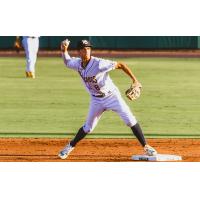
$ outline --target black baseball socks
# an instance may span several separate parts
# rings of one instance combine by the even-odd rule
[[[145,139],[144,136],[144,135],[139,124],[137,122],[135,125],[131,127],[132,130],[134,134],[139,141],[143,147],[147,144]]]
[[[82,139],[88,134],[84,132],[83,127],[81,127],[77,133],[73,140],[70,141],[70,145],[73,147]]]
[[[135,125],[131,127],[132,131],[143,147],[144,146],[147,144],[145,139],[144,136],[144,135],[139,124],[138,123],[136,124]],[[88,134],[84,132],[83,127],[81,127],[77,133],[73,140],[70,141],[70,145],[73,147],[82,139]]]

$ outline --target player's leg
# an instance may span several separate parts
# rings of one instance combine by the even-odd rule
[[[69,144],[71,145],[69,146],[75,147],[75,145],[87,135],[87,131],[86,133],[83,128],[82,126],[78,131],[74,138],[71,140]]]
[[[35,38],[34,39],[34,54],[37,55],[39,48],[39,38],[37,37]]]
[[[29,38],[23,38],[22,43],[25,51],[26,61],[26,76],[29,77],[30,67],[30,57],[29,42]]]
[[[118,114],[120,116],[127,126],[129,126],[132,130],[132,131],[136,137],[139,141],[142,146],[144,147],[147,143],[145,139],[144,135],[140,127],[140,126],[137,121],[135,116],[132,113],[130,109],[123,99],[118,95],[112,100],[111,105],[112,110]]]
[[[29,38],[29,42],[28,40],[29,44],[28,46],[29,54],[29,66],[30,76],[31,78],[35,78],[35,65],[37,57],[38,45],[38,38]]]
[[[120,94],[117,94],[112,100],[110,103],[111,107],[112,110],[119,114],[119,115],[125,123],[126,125],[130,127],[133,133],[136,137],[140,143],[144,148],[145,152],[147,152],[148,150],[148,154],[156,154],[156,152],[153,148],[148,145],[145,138],[142,130],[139,124],[136,119],[136,118],[132,113],[130,109],[126,103],[123,99]]]
[[[35,66],[37,58],[37,55],[39,47],[39,38],[35,37],[37,38],[32,38],[31,43],[32,48],[31,51],[31,66],[30,66],[33,77],[35,77]]]
[[[70,141],[71,146],[73,146],[74,147],[80,140],[84,138],[87,134],[92,132],[96,126],[100,118],[101,117],[104,110],[101,105],[97,103],[94,101],[92,101],[90,106],[88,116],[86,121],[83,127],[81,127],[76,135],[73,140]]]
[[[78,131],[76,135],[64,148],[65,149],[62,149],[58,155],[61,159],[66,159],[71,152],[74,148],[77,143],[87,135],[87,134],[83,129],[83,127],[81,127]]]
[[[63,150],[59,153],[59,157],[62,159],[65,159],[74,148],[78,142],[82,140],[87,134],[93,131],[104,111],[100,104],[96,103],[95,101],[91,101],[91,102],[87,119],[83,127],[81,127],[75,136]]]

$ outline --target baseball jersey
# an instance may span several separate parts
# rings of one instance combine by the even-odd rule
[[[117,63],[118,62],[103,59],[91,56],[90,60],[85,68],[82,67],[82,60],[79,58],[70,57],[68,53],[67,52],[63,54],[63,56],[64,62],[67,67],[72,69],[78,72],[80,75],[82,79],[84,85],[86,89],[90,94],[91,96],[102,97],[110,95],[113,91],[117,89],[117,88],[114,84],[109,75],[108,72],[114,69]]]

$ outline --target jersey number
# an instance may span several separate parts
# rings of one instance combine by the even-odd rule
[[[100,89],[98,85],[94,85],[95,89],[99,91]]]

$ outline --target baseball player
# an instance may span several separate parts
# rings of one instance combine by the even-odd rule
[[[147,155],[152,156],[157,154],[156,150],[147,144],[143,133],[138,122],[128,106],[122,98],[118,88],[116,86],[112,81],[109,75],[109,71],[117,69],[121,70],[131,78],[133,83],[141,87],[141,85],[128,67],[128,66],[122,63],[103,59],[91,56],[91,50],[92,46],[90,42],[86,40],[82,40],[78,42],[77,47],[80,57],[81,58],[72,58],[68,53],[69,40],[64,40],[61,44],[62,57],[66,66],[78,72],[81,78],[86,89],[89,93],[91,97],[90,106],[88,116],[85,123],[78,131],[76,135],[64,148],[58,155],[62,159],[66,159],[67,157],[81,139],[82,140],[87,134],[92,132],[100,119],[103,113],[108,110],[111,110],[117,113],[122,119],[126,125],[130,127],[133,133],[139,141]]]
[[[25,51],[26,57],[26,77],[29,78],[35,78],[35,64],[37,59],[37,55],[39,47],[39,37],[31,36],[23,36],[22,43]]]

